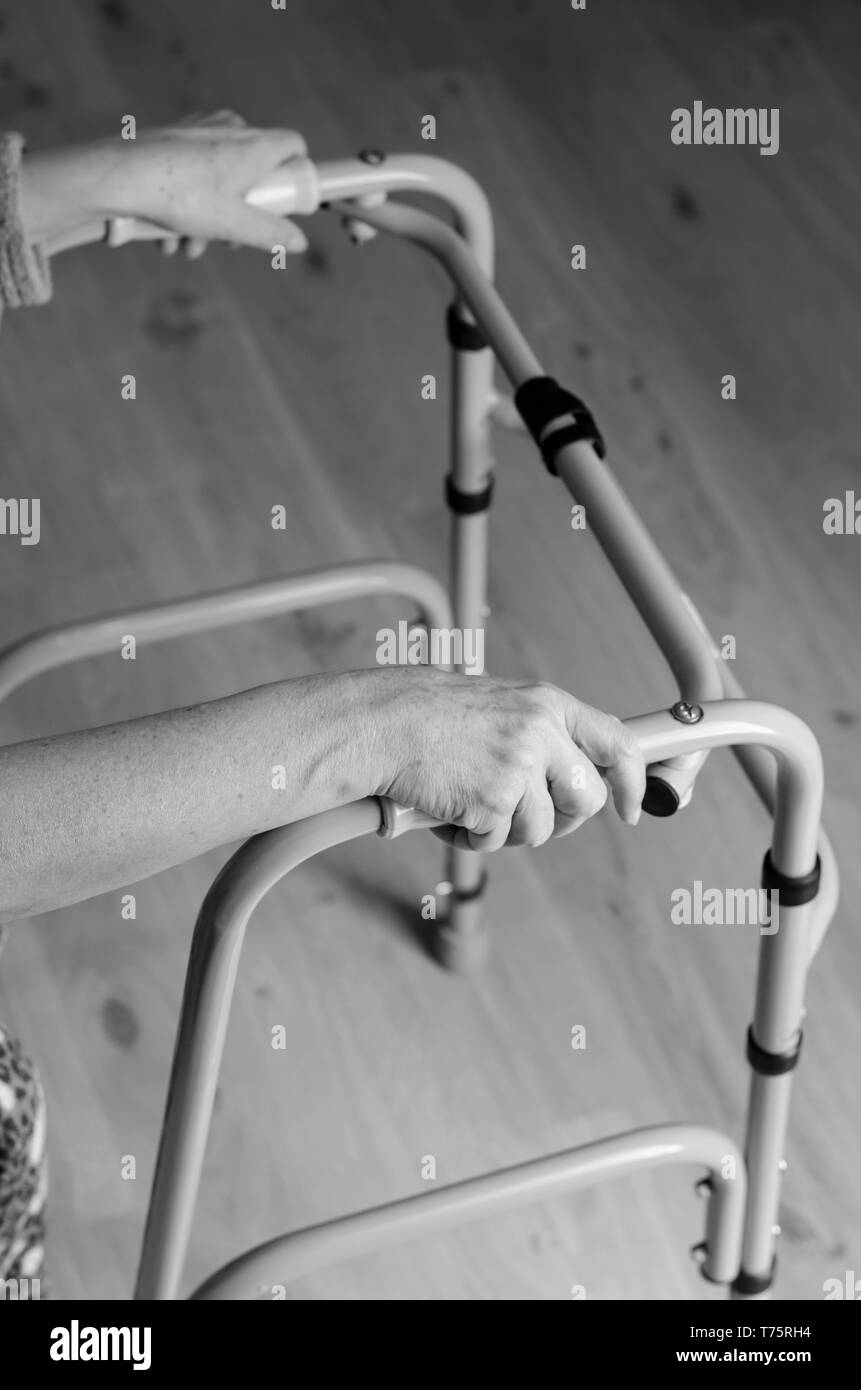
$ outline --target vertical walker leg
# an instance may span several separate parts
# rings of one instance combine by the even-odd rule
[[[752,1069],[745,1148],[749,1188],[743,1240],[741,1271],[732,1288],[733,1298],[766,1298],[775,1276],[780,1187],[783,1172],[792,1078],[801,1048],[804,992],[810,955],[810,908],[819,885],[819,859],[810,873],[793,879],[776,872],[768,855],[762,884],[780,893],[779,917],[775,933],[762,939],[754,1016],[747,1040],[747,1057]]]
[[[480,329],[459,299],[448,310],[447,325],[452,354],[451,472],[446,480],[446,500],[451,513],[451,595],[456,627],[462,630],[482,630],[486,626],[489,513],[493,483],[493,462],[489,445],[489,417],[493,379],[493,356]],[[483,910],[483,895],[487,877],[484,857],[473,852],[452,850],[447,854],[445,878],[450,885],[447,913],[436,925],[433,946],[438,961],[450,970],[464,973],[481,967],[488,957],[489,933]]]

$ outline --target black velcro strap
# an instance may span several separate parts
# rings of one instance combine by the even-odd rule
[[[603,459],[606,455],[605,445],[592,416],[588,413],[575,422],[552,431],[541,443],[541,452],[543,460],[551,473],[556,474],[555,459],[560,449],[568,444],[584,441],[591,443],[599,457]]]
[[[459,889],[455,888],[452,895],[454,900],[459,903],[464,903],[476,900],[483,896],[489,879],[486,869],[482,873],[478,883],[472,889]]]
[[[570,443],[584,441],[591,443],[601,458],[605,456],[605,445],[597,425],[588,408],[580,398],[563,388],[552,377],[535,377],[524,383],[516,392],[514,398],[515,404],[530,434],[539,446],[545,463],[551,473],[556,474],[555,458],[560,448]],[[558,419],[560,425],[548,437],[542,438],[548,424]]]
[[[450,510],[459,515],[471,515],[480,513],[488,510],[490,506],[493,492],[494,478],[490,478],[485,488],[477,493],[461,491],[454,483],[450,474],[445,477],[445,495],[447,504]]]
[[[797,1065],[802,1045],[803,1035],[800,1030],[795,1047],[784,1053],[776,1053],[765,1050],[755,1040],[751,1026],[747,1032],[746,1051],[747,1060],[752,1069],[764,1076],[778,1076],[793,1070]]]
[[[779,895],[779,903],[781,907],[791,907],[803,905],[816,897],[819,889],[821,873],[821,860],[818,854],[814,868],[809,874],[797,877],[784,875],[773,866],[770,848],[764,857],[762,873],[762,887],[769,891],[777,891]]]
[[[489,346],[487,340],[478,325],[463,317],[460,313],[456,304],[452,304],[448,308],[446,318],[446,330],[449,343],[457,349],[464,351],[479,351]]]
[[[749,1274],[742,1270],[733,1282],[732,1287],[733,1292],[746,1296],[753,1296],[766,1292],[773,1284],[776,1272],[776,1255],[770,1269],[766,1275],[755,1275]]]

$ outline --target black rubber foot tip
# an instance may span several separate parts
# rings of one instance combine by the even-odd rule
[[[754,1275],[741,1271],[732,1284],[732,1292],[737,1297],[760,1297],[770,1289],[775,1280],[777,1261],[775,1255],[770,1269],[766,1275]]]

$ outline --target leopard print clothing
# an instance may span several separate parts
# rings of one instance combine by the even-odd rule
[[[17,1041],[0,1024],[0,1280],[41,1280],[44,1258],[44,1218],[47,1177],[45,1158],[45,1100],[36,1069]]]

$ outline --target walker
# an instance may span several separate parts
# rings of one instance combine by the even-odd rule
[[[384,232],[420,245],[441,263],[456,287],[446,322],[452,360],[451,463],[444,490],[451,515],[450,591],[416,566],[388,561],[344,564],[55,628],[24,639],[0,655],[0,698],[40,672],[117,647],[125,632],[152,643],[338,600],[386,593],[409,599],[429,628],[483,629],[493,461],[488,446],[489,421],[511,424],[516,412],[493,391],[494,357],[512,385],[516,410],[548,468],[586,510],[587,521],[669,665],[679,696],[666,709],[627,720],[649,766],[644,810],[665,817],[687,803],[710,749],[729,745],[774,820],[761,883],[779,894],[780,930],[761,936],[755,1003],[746,1045],[751,1077],[744,1153],[726,1133],[692,1124],[663,1124],[639,1129],[277,1237],[233,1259],[190,1295],[198,1299],[268,1299],[281,1296],[291,1280],[363,1253],[626,1174],[672,1164],[697,1167],[708,1200],[704,1241],[694,1249],[702,1274],[737,1299],[768,1298],[775,1274],[776,1222],[793,1071],[799,1058],[806,974],[837,907],[839,871],[821,821],[823,778],[821,753],[811,729],[786,709],[746,699],[698,615],[605,464],[601,436],[586,405],[547,375],[494,287],[493,224],[487,198],[466,171],[438,158],[365,151],[355,158],[320,163],[294,159],[248,195],[250,202],[285,216],[334,210],[356,244]],[[427,816],[382,797],[367,799],[251,838],[227,862],[204,899],[194,931],[135,1295],[141,1299],[178,1299],[244,933],[256,907],[286,874],[321,851],[370,833],[389,839],[434,824]],[[446,920],[436,926],[435,951],[450,970],[480,966],[489,941],[481,907],[487,877],[480,854],[449,850],[444,874],[452,887]],[[52,244],[51,252],[99,239],[110,245],[165,237],[165,229],[132,219],[115,219]],[[445,204],[455,225],[389,197],[400,190],[424,194]]]

